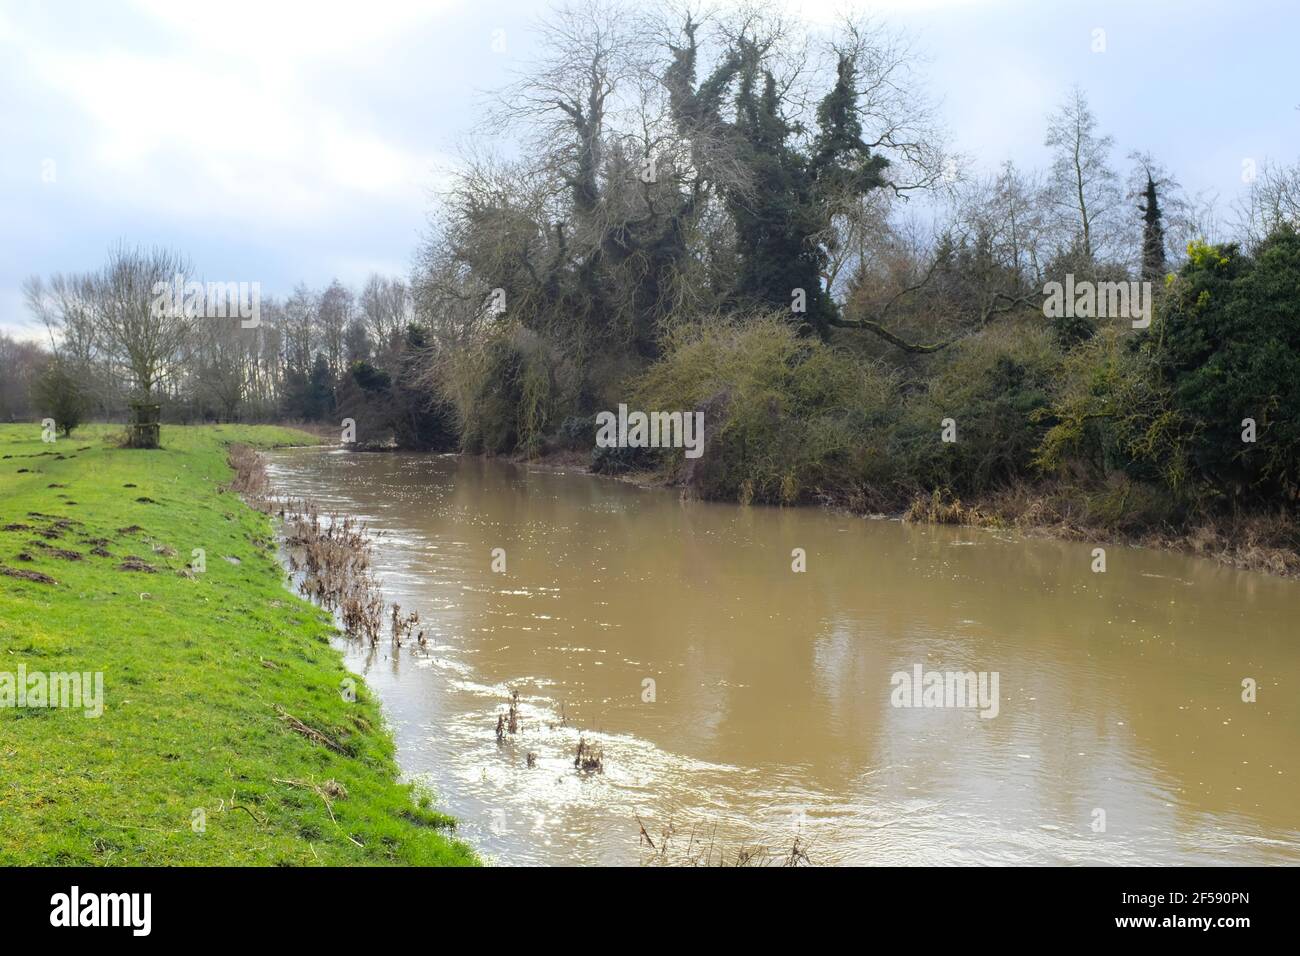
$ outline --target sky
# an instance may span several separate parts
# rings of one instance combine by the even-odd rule
[[[263,296],[287,294],[299,280],[319,289],[335,278],[357,287],[371,271],[406,276],[434,199],[470,142],[493,133],[484,120],[486,93],[507,83],[537,52],[531,28],[549,7],[543,0],[346,0],[102,0],[91,2],[0,0],[0,331],[28,339],[39,334],[21,298],[26,276],[97,269],[116,242],[169,245],[188,254],[206,279],[261,282]],[[1134,149],[1150,151],[1193,193],[1217,195],[1224,213],[1243,190],[1243,163],[1300,160],[1300,5],[1291,0],[887,0],[856,5],[911,35],[952,147],[989,171],[1008,158],[1025,168],[1046,168],[1045,119],[1076,82],[1085,90],[1103,131],[1114,136],[1116,166]],[[818,24],[829,24],[846,5],[828,0],[770,0]]]

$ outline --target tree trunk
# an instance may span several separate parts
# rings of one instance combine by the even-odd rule
[[[130,419],[128,425],[128,448],[158,448],[160,443],[160,404],[145,401],[130,403]]]

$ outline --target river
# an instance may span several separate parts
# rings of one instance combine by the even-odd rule
[[[1093,546],[973,529],[908,525],[809,508],[775,509],[681,500],[673,491],[471,457],[286,449],[267,454],[274,491],[359,516],[380,534],[374,565],[388,599],[420,613],[427,644],[372,648],[340,640],[347,662],[377,692],[396,737],[403,772],[436,790],[438,806],[461,819],[460,834],[497,864],[618,864],[787,859],[795,842],[813,864],[1253,864],[1300,863],[1300,584],[1180,555],[1110,545],[1104,573],[1093,572]],[[986,699],[940,698],[946,706],[905,706],[901,694],[917,671],[981,675]],[[512,690],[519,693],[520,731],[498,743],[494,728]],[[573,766],[580,737],[603,750],[603,772],[582,773]],[[1245,679],[1255,681],[1255,701],[1243,701]],[[656,850],[639,840],[642,823]]]

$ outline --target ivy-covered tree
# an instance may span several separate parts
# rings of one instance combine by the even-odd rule
[[[1157,182],[1148,170],[1144,197],[1137,207],[1143,215],[1143,231],[1141,275],[1144,281],[1153,282],[1162,281],[1166,272],[1165,237]]]
[[[733,219],[741,265],[735,297],[743,303],[757,307],[777,306],[793,310],[795,321],[804,320],[823,333],[833,306],[821,287],[818,250],[811,240],[821,224],[816,210],[815,179],[807,159],[789,142],[794,129],[781,115],[781,101],[773,74],[763,68],[761,51],[754,43],[741,39],[741,67],[735,99],[736,117],[734,126],[739,146],[739,158],[750,174],[744,187],[728,190],[728,207]]]
[[[786,97],[766,62],[767,46],[750,36],[736,37],[731,50],[706,82],[694,88],[695,36],[688,21],[688,45],[674,51],[674,60],[665,76],[679,128],[690,129],[703,122],[728,126],[735,159],[743,172],[723,192],[734,229],[739,265],[732,299],[745,307],[790,309],[793,320],[825,336],[838,315],[838,308],[823,282],[833,217],[871,190],[885,185],[884,171],[889,162],[865,143],[857,110],[856,62],[848,53],[839,55],[835,82],[816,110],[817,131],[810,144],[798,143],[799,126],[786,118]],[[734,120],[728,125],[720,117],[721,96],[734,77]]]

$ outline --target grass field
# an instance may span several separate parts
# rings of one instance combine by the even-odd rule
[[[265,426],[163,427],[161,450],[120,450],[109,426],[88,426],[47,445],[37,425],[0,425],[0,674],[98,672],[104,676],[103,714],[97,718],[69,708],[0,706],[0,864],[129,865],[280,865],[473,864],[473,851],[449,835],[453,820],[431,809],[431,797],[399,782],[392,739],[382,723],[378,705],[358,678],[351,702],[341,655],[329,643],[332,625],[327,615],[289,592],[275,554],[271,521],[221,488],[230,477],[225,448],[231,441],[261,446],[315,441],[301,432]],[[204,570],[190,570],[202,548]]]

